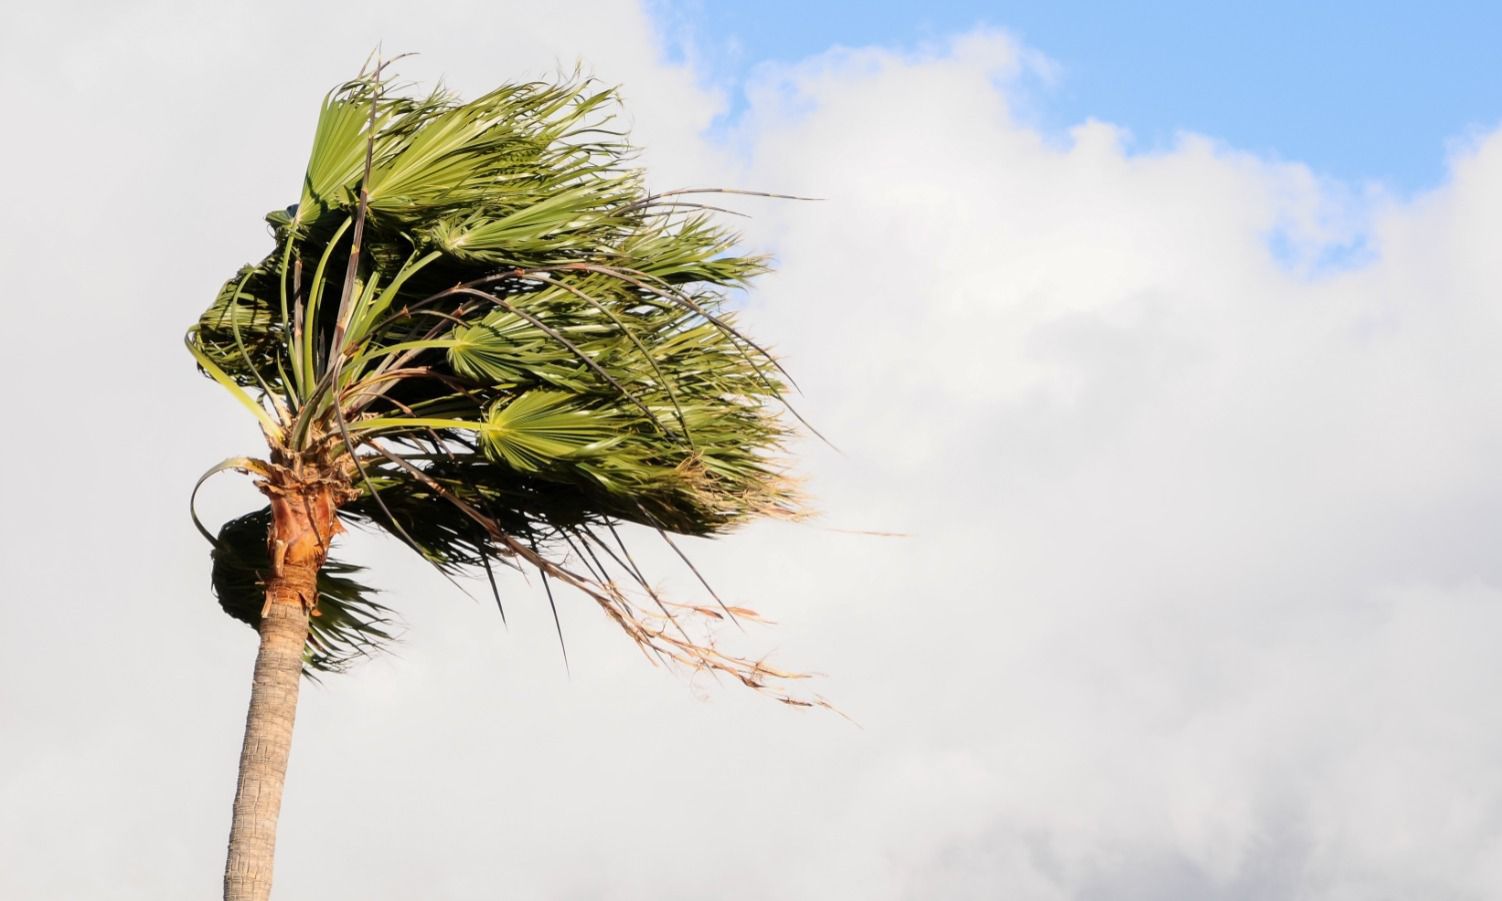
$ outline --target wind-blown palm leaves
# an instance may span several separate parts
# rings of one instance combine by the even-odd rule
[[[656,595],[621,542],[617,523],[640,523],[663,534],[712,535],[754,516],[796,516],[797,498],[774,458],[788,430],[780,420],[783,372],[768,353],[737,330],[723,295],[764,270],[762,259],[736,254],[733,240],[687,192],[650,195],[620,135],[607,129],[615,95],[584,80],[507,85],[464,104],[442,91],[416,98],[399,96],[377,70],[339,87],[325,98],[298,203],[267,216],[276,244],[266,258],[232,277],[187,337],[197,362],[259,418],[273,453],[272,462],[247,461],[240,468],[262,475],[289,460],[306,461],[339,489],[341,518],[388,530],[448,574],[492,572],[495,562],[540,571],[549,596],[560,582],[592,597],[651,657],[731,675],[758,689],[787,674],[721,652],[680,624],[684,614],[721,614],[707,604],[673,606]],[[385,638],[386,612],[342,563],[324,569],[305,665],[316,670],[337,669]],[[216,538],[215,588],[227,611],[254,624],[259,613],[256,568],[266,566],[265,510],[229,523]]]

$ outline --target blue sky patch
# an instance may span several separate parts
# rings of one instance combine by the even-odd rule
[[[741,88],[757,63],[796,61],[837,46],[913,47],[982,25],[1003,29],[1059,64],[1059,77],[1052,85],[1029,85],[1020,105],[1029,120],[1054,135],[1092,116],[1124,127],[1132,133],[1134,150],[1163,150],[1181,129],[1199,132],[1268,158],[1306,163],[1322,175],[1354,183],[1380,182],[1402,195],[1439,185],[1451,141],[1502,122],[1502,78],[1497,77],[1496,37],[1502,34],[1502,4],[1439,2],[1421,6],[1386,2],[1359,3],[1241,2],[1209,4],[1173,0],[1151,4],[983,2],[964,0],[918,4],[881,0],[855,4],[759,0],[755,3],[710,3],[703,0],[651,0],[650,7],[677,58],[690,43],[706,77],[729,92],[732,121],[746,103]]]

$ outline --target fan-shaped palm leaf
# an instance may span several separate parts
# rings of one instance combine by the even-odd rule
[[[744,284],[764,267],[760,259],[735,254],[732,237],[701,214],[646,191],[627,146],[606,129],[613,95],[584,80],[504,86],[466,104],[441,91],[418,99],[392,96],[381,78],[366,76],[335,89],[324,102],[299,203],[269,216],[276,248],[231,279],[189,335],[200,361],[259,402],[273,440],[273,466],[312,461],[348,495],[336,505],[392,533],[453,573],[517,553],[502,536],[522,535],[537,545],[544,569],[565,564],[564,530],[593,530],[621,520],[692,535],[717,533],[752,515],[795,515],[796,499],[774,458],[787,429],[777,419],[782,386],[775,361],[735,329],[722,289]],[[418,538],[434,517],[464,525]],[[588,592],[615,593],[612,579],[587,577]],[[397,511],[421,495],[429,503],[421,517]]]

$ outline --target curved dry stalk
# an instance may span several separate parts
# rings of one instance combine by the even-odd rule
[[[502,530],[494,520],[461,499],[417,467],[372,441],[370,447],[444,498],[487,531],[492,539],[542,574],[574,588],[593,600],[634,642],[649,661],[666,660],[691,673],[724,674],[757,691],[794,706],[836,709],[820,696],[801,697],[773,686],[767,680],[795,681],[807,679],[814,675],[770,667],[763,660],[743,657],[721,651],[711,634],[697,639],[690,637],[673,613],[672,608],[713,621],[723,618],[719,612],[705,606],[665,603],[653,592],[652,597],[660,606],[660,614],[641,609],[614,582],[580,574],[551,559]],[[753,621],[765,621],[751,609],[720,604],[732,620],[738,616]]]

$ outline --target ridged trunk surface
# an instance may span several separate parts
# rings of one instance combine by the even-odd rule
[[[273,602],[262,618],[260,647],[255,664],[252,690],[241,757],[224,882],[225,901],[266,901],[270,895],[277,824],[290,750],[302,668],[302,653],[308,630],[308,617],[291,586],[281,585],[267,591],[294,592],[292,603]]]
[[[317,575],[327,555],[327,544],[339,529],[333,500],[327,490],[297,487],[262,486],[272,500],[273,522],[268,540],[274,570],[266,579],[266,601],[259,628],[260,640],[241,755],[224,880],[224,901],[266,901],[270,897],[277,825],[291,745],[310,612],[317,600]]]

